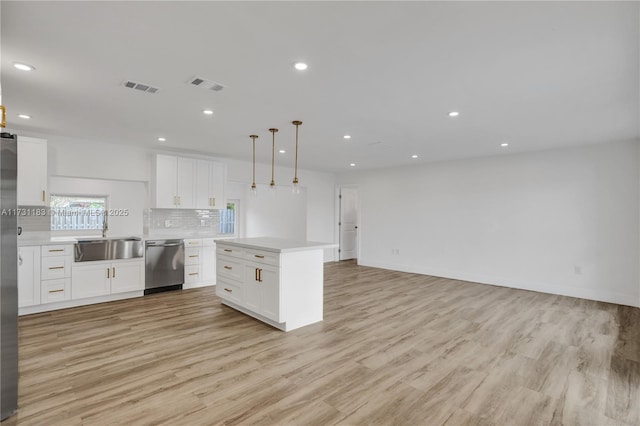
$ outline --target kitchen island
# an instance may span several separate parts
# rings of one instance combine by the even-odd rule
[[[216,240],[216,261],[217,281],[216,292],[223,304],[284,331],[288,331],[324,320],[323,319],[323,271],[324,249],[338,247],[334,244],[305,241],[298,241],[266,237]]]

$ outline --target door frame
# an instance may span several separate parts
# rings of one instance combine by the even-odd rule
[[[356,212],[358,227],[358,231],[360,231],[361,217],[361,205],[359,185],[355,184],[337,184],[335,187],[335,215],[334,213],[335,221],[334,220],[335,228],[334,235],[339,247],[334,249],[334,257],[335,261],[340,261],[341,240],[340,235],[341,204],[341,200],[340,197],[342,188],[346,188],[355,190],[357,194],[357,200],[356,204],[357,214]],[[360,252],[361,254],[360,245],[360,238],[361,232],[357,232],[356,237],[356,264],[359,264]]]

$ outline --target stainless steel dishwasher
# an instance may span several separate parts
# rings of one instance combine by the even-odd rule
[[[183,240],[171,239],[173,240],[147,240],[145,244],[145,295],[165,291],[182,289],[184,281],[184,244]]]

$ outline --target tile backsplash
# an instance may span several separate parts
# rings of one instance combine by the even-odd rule
[[[148,227],[147,233],[151,235],[156,234],[187,232],[196,232],[200,234],[206,234],[215,235],[219,234],[220,211],[216,210],[201,210],[179,209],[150,209],[145,212],[145,223]]]

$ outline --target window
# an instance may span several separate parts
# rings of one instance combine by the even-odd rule
[[[219,233],[223,235],[237,235],[237,214],[238,200],[231,200],[227,204],[226,209],[220,210]]]
[[[102,230],[104,222],[107,200],[107,196],[88,196],[66,195],[57,195],[51,194],[50,201],[51,231],[58,231]]]

